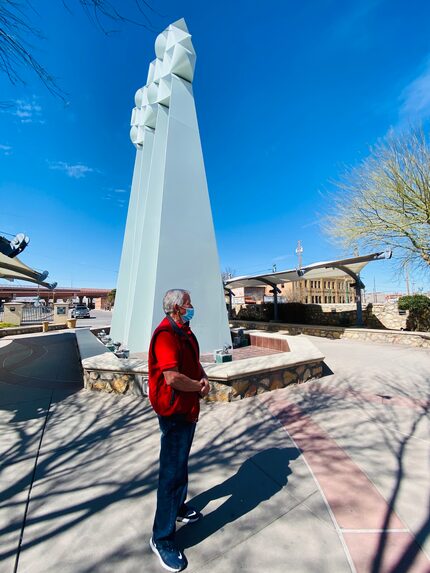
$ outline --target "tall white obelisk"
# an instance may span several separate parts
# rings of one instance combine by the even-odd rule
[[[192,327],[200,343],[201,351],[206,352],[219,348],[231,341],[212,218],[192,86],[196,56],[185,21],[181,19],[170,26],[157,37],[155,45],[156,59],[150,63],[147,84],[136,93],[131,125],[131,138],[136,148],[136,158],[119,274],[111,331],[112,338],[125,344],[132,352],[147,351],[153,331],[163,317],[162,299],[167,289],[182,288],[190,290],[195,312]]]

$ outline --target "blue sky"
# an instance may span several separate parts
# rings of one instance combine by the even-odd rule
[[[304,247],[304,264],[335,258],[346,254],[325,238],[318,224],[327,207],[326,194],[347,165],[354,165],[366,157],[369,148],[391,128],[430,120],[430,4],[425,0],[305,0],[299,3],[291,0],[182,1],[150,0],[157,12],[147,11],[153,32],[136,25],[101,21],[111,33],[107,35],[87,17],[76,1],[60,2],[37,0],[37,11],[26,10],[30,21],[43,32],[45,40],[30,39],[39,60],[54,75],[66,95],[67,104],[51,95],[33,73],[22,72],[27,85],[12,85],[0,74],[0,100],[12,102],[11,107],[0,110],[0,232],[27,232],[32,242],[20,258],[34,268],[50,270],[49,279],[62,286],[115,287],[117,277],[135,153],[129,138],[129,123],[135,90],[145,84],[148,64],[155,57],[153,44],[157,33],[181,16],[186,19],[197,54],[194,90],[221,266],[233,268],[239,275],[269,270],[275,262],[278,270],[296,266],[295,246],[300,238]],[[404,281],[390,261],[371,263],[363,275],[367,288],[388,291],[405,290]],[[111,0],[122,13],[145,23],[133,0]],[[416,287],[430,288],[428,278],[412,277]]]

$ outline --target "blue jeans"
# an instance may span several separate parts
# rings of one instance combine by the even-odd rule
[[[196,423],[187,421],[180,415],[166,417],[158,416],[161,433],[161,442],[159,464],[159,478],[157,494],[157,506],[153,528],[153,541],[159,546],[167,545],[173,542],[176,529],[176,517],[184,506],[187,494],[188,484],[188,459],[195,431]]]

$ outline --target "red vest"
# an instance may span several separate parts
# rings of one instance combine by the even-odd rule
[[[156,413],[162,416],[170,416],[176,414],[185,414],[187,421],[197,421],[200,409],[199,398],[199,392],[186,392],[174,389],[166,384],[162,368],[163,358],[161,346],[157,350],[157,337],[162,332],[169,332],[169,343],[176,354],[177,360],[176,366],[179,372],[195,380],[201,380],[201,366],[199,360],[199,348],[197,340],[187,325],[181,328],[166,317],[162,321],[153,333],[150,345],[148,358],[149,374],[149,400]]]

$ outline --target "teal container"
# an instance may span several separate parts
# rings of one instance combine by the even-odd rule
[[[216,354],[215,357],[215,361],[216,363],[220,363],[231,362],[232,360],[232,354]]]

